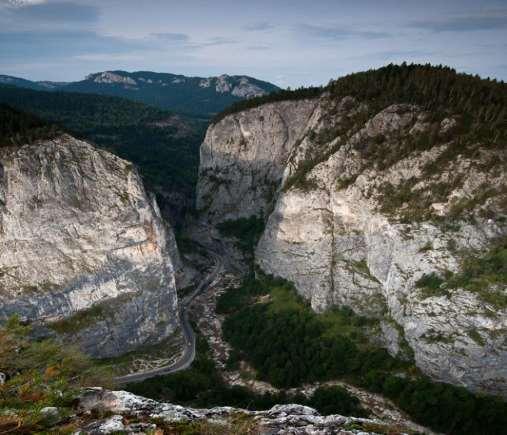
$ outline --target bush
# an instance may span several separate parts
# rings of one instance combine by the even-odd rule
[[[0,330],[0,370],[7,375],[7,382],[0,386],[0,409],[9,411],[8,415],[0,412],[0,432],[31,433],[43,431],[51,427],[51,423],[40,413],[41,408],[51,406],[58,407],[62,418],[71,413],[74,400],[82,386],[111,386],[112,381],[111,374],[102,368],[97,368],[90,359],[73,346],[62,345],[52,340],[33,340],[30,336],[31,331],[29,327],[21,325],[18,319],[13,317]]]
[[[318,409],[320,413],[325,415],[336,414],[340,414],[346,416],[366,417],[367,415],[361,406],[359,400],[355,397],[351,396],[343,387],[337,386],[333,386],[331,387],[321,387],[316,390],[308,401],[308,406]]]
[[[424,274],[415,284],[416,288],[421,288],[423,292],[423,296],[426,298],[436,296],[444,296],[448,295],[448,291],[445,290],[445,280],[435,273],[433,272],[429,274]]]

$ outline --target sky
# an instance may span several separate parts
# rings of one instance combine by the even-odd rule
[[[320,85],[345,74],[393,63],[408,62],[446,64],[460,71],[507,81],[507,0],[183,0],[0,0],[0,73],[36,80],[71,81],[80,80],[90,73],[107,70],[148,71],[166,72],[204,77],[222,74],[244,74],[272,82],[282,87]]]

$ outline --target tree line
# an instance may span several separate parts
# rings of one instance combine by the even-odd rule
[[[349,310],[337,310],[331,313],[317,314],[295,293],[292,285],[279,279],[275,279],[258,274],[258,280],[251,276],[240,289],[229,290],[218,301],[217,310],[226,316],[224,327],[224,336],[237,351],[233,356],[236,360],[245,359],[256,369],[259,377],[281,388],[293,387],[309,382],[343,379],[390,398],[416,421],[435,430],[451,434],[500,434],[504,432],[507,422],[507,403],[498,397],[476,395],[461,387],[435,382],[420,373],[411,363],[393,358],[383,349],[367,344],[364,339],[364,333],[368,320],[356,316]],[[259,295],[265,295],[266,303],[259,303]]]

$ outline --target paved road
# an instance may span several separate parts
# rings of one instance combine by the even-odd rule
[[[180,301],[180,311],[179,311],[182,327],[182,331],[184,339],[185,347],[184,351],[180,359],[169,365],[150,370],[130,374],[115,378],[115,381],[120,384],[139,382],[156,376],[165,375],[183,370],[189,367],[194,360],[196,351],[195,344],[196,344],[195,335],[189,320],[188,313],[188,308],[195,297],[205,289],[213,285],[216,278],[222,272],[223,264],[221,257],[214,252],[208,251],[213,258],[214,266],[211,272],[203,279],[192,293],[188,295]]]

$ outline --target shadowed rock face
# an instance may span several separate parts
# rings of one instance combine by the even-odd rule
[[[139,176],[130,163],[86,143],[65,135],[56,139],[27,145],[0,149],[0,308],[0,320],[17,313],[23,319],[49,325],[53,322],[57,330],[94,356],[111,356],[130,351],[141,344],[157,342],[175,331],[179,325],[175,284],[175,276],[180,264],[172,230],[162,221],[156,202],[145,191]]]
[[[265,213],[267,217],[266,229],[256,249],[256,263],[266,272],[292,281],[300,294],[310,301],[314,310],[321,311],[337,305],[348,305],[356,312],[379,320],[379,339],[392,354],[399,354],[409,346],[420,369],[434,378],[473,389],[507,396],[507,309],[486,300],[477,293],[461,288],[429,295],[415,284],[425,274],[459,271],[464,253],[487,250],[495,239],[507,233],[505,222],[505,149],[482,148],[472,156],[452,149],[452,133],[461,120],[451,116],[435,124],[430,115],[417,106],[394,104],[372,115],[367,104],[348,97],[336,100],[324,93],[319,100],[270,104],[229,116],[210,128],[201,149],[201,165],[198,196],[205,217],[214,222]],[[410,146],[431,130],[437,138],[435,145],[418,150]],[[291,140],[287,142],[285,130],[258,120],[281,119],[285,125],[293,126]],[[456,214],[456,204],[468,207],[465,214]],[[414,149],[399,156],[392,156],[395,149]],[[267,201],[261,193],[269,188],[273,194]],[[506,292],[505,287],[493,287],[487,291]]]
[[[227,117],[209,128],[200,152],[199,179],[197,189],[197,208],[202,211],[214,222],[267,213],[283,174],[288,158],[314,109],[315,102],[310,100],[289,103],[285,102],[271,104]]]

